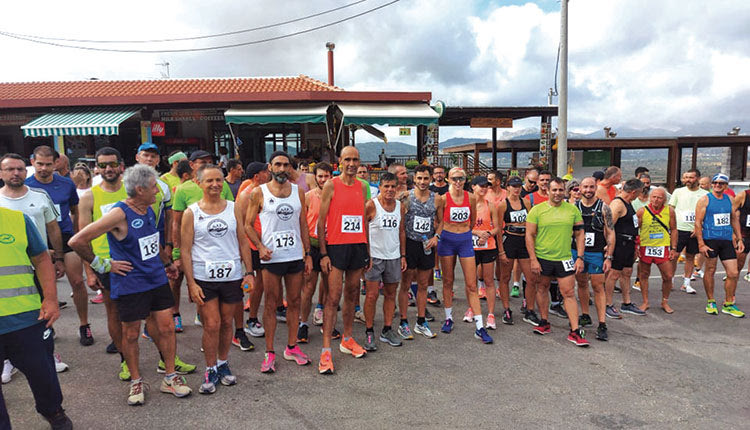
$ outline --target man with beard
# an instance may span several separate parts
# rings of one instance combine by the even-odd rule
[[[696,206],[699,199],[709,193],[705,190],[700,188],[698,184],[700,173],[697,169],[691,169],[683,174],[682,181],[685,186],[675,189],[668,203],[675,211],[678,238],[676,251],[678,255],[685,249],[685,258],[683,282],[680,290],[689,294],[697,294],[690,284],[693,273],[695,257],[699,252],[698,243],[695,233],[695,224]],[[677,257],[672,261],[674,274],[677,268]]]
[[[596,194],[596,197],[600,199],[609,205],[616,197],[617,192],[615,185],[619,184],[622,179],[622,174],[620,169],[615,166],[610,166],[604,173],[604,179],[599,182]]]
[[[267,373],[275,372],[274,338],[277,324],[274,309],[281,300],[283,278],[288,305],[288,320],[299,321],[300,299],[304,273],[309,274],[312,268],[308,230],[306,223],[306,208],[303,204],[305,199],[303,190],[296,184],[289,182],[290,172],[292,168],[291,159],[286,152],[276,151],[270,156],[269,167],[272,178],[270,182],[254,189],[251,194],[245,223],[253,223],[257,216],[260,220],[262,233],[260,237],[254,228],[248,229],[247,235],[257,248],[264,271],[264,287],[266,296],[263,319],[265,329],[266,351],[260,372]],[[297,346],[295,324],[287,324],[288,333],[286,347],[283,354],[285,360],[295,361],[297,365],[309,365],[310,361],[306,354]]]
[[[78,206],[79,200],[75,185],[71,179],[60,175],[54,174],[53,167],[55,163],[55,152],[50,147],[42,145],[35,148],[34,153],[34,163],[35,171],[34,175],[26,179],[26,184],[30,187],[41,189],[47,192],[54,204],[58,214],[57,221],[62,237],[64,270],[68,278],[73,294],[73,298],[79,318],[79,342],[84,346],[89,346],[93,344],[94,340],[88,320],[88,297],[82,274],[83,268],[81,260],[77,255],[68,245],[68,241],[78,229]]]

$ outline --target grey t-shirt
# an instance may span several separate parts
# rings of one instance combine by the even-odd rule
[[[58,220],[59,214],[52,200],[45,191],[37,188],[27,187],[28,191],[25,195],[19,198],[11,198],[0,193],[0,206],[10,209],[20,211],[29,216],[33,221],[43,240],[47,243],[47,235],[46,224],[52,221]]]

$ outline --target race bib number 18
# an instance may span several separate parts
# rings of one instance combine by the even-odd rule
[[[152,258],[157,256],[159,252],[159,231],[153,234],[148,236],[142,237],[138,239],[142,262]]]
[[[716,227],[727,226],[731,225],[730,224],[730,214],[728,213],[717,213],[719,214],[714,214],[714,223]]]
[[[341,232],[344,233],[363,233],[362,216],[342,215]]]
[[[460,223],[468,221],[470,216],[470,209],[467,207],[451,207],[449,215],[450,217],[450,221],[456,223]]]
[[[573,259],[569,259],[571,260],[566,260],[562,261],[563,267],[566,272],[574,271],[575,269],[575,263]]]

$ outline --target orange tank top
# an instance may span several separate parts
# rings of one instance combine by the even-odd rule
[[[479,203],[477,206],[477,216],[474,228],[475,230],[488,231],[492,230],[494,228],[490,211],[490,201],[485,198],[483,208],[479,210]],[[481,246],[479,245],[478,236],[472,235],[473,246],[475,250],[483,250],[496,249],[495,237],[490,235],[485,244]]]
[[[252,185],[252,181],[246,179],[243,183],[238,193],[251,193],[254,188]],[[260,238],[262,235],[260,217],[258,213],[254,222],[254,228]],[[251,249],[257,251],[257,247],[249,240]],[[242,186],[246,187],[243,190]]]
[[[349,186],[343,183],[340,177],[332,179],[334,186],[334,191],[326,218],[326,243],[330,245],[367,243],[364,227],[364,197],[361,182],[355,179],[353,184]]]
[[[321,199],[317,189],[315,189],[308,192],[307,195],[309,199],[309,206],[306,213],[309,232],[310,238],[318,238],[317,230],[317,226],[319,215]]]
[[[617,192],[617,191],[614,185],[611,185],[611,186],[607,188],[607,193],[610,199],[610,201],[613,201],[615,199]]]

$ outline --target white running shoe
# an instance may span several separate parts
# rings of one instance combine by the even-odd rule
[[[743,278],[746,281],[750,282],[750,272],[749,272],[745,274]]]
[[[10,361],[6,359],[4,361],[1,380],[2,380],[2,384],[6,384],[11,381],[12,377],[18,370],[12,365]]]
[[[194,321],[194,325],[198,326],[202,326],[202,321],[201,323],[200,315],[196,313],[196,315]]]
[[[688,294],[696,294],[696,290],[692,288],[689,284],[683,284],[681,288],[680,287],[680,291],[684,292]]]
[[[316,307],[314,312],[313,315],[313,324],[317,326],[321,326],[323,323],[323,310],[322,308],[318,308]]]
[[[249,324],[246,323],[246,327],[243,329],[246,333],[254,337],[264,337],[265,331],[262,325],[258,320]]]
[[[62,362],[61,358],[59,353],[54,353],[54,358],[56,371],[57,373],[61,373],[66,371],[70,368],[69,367],[66,363]]]

